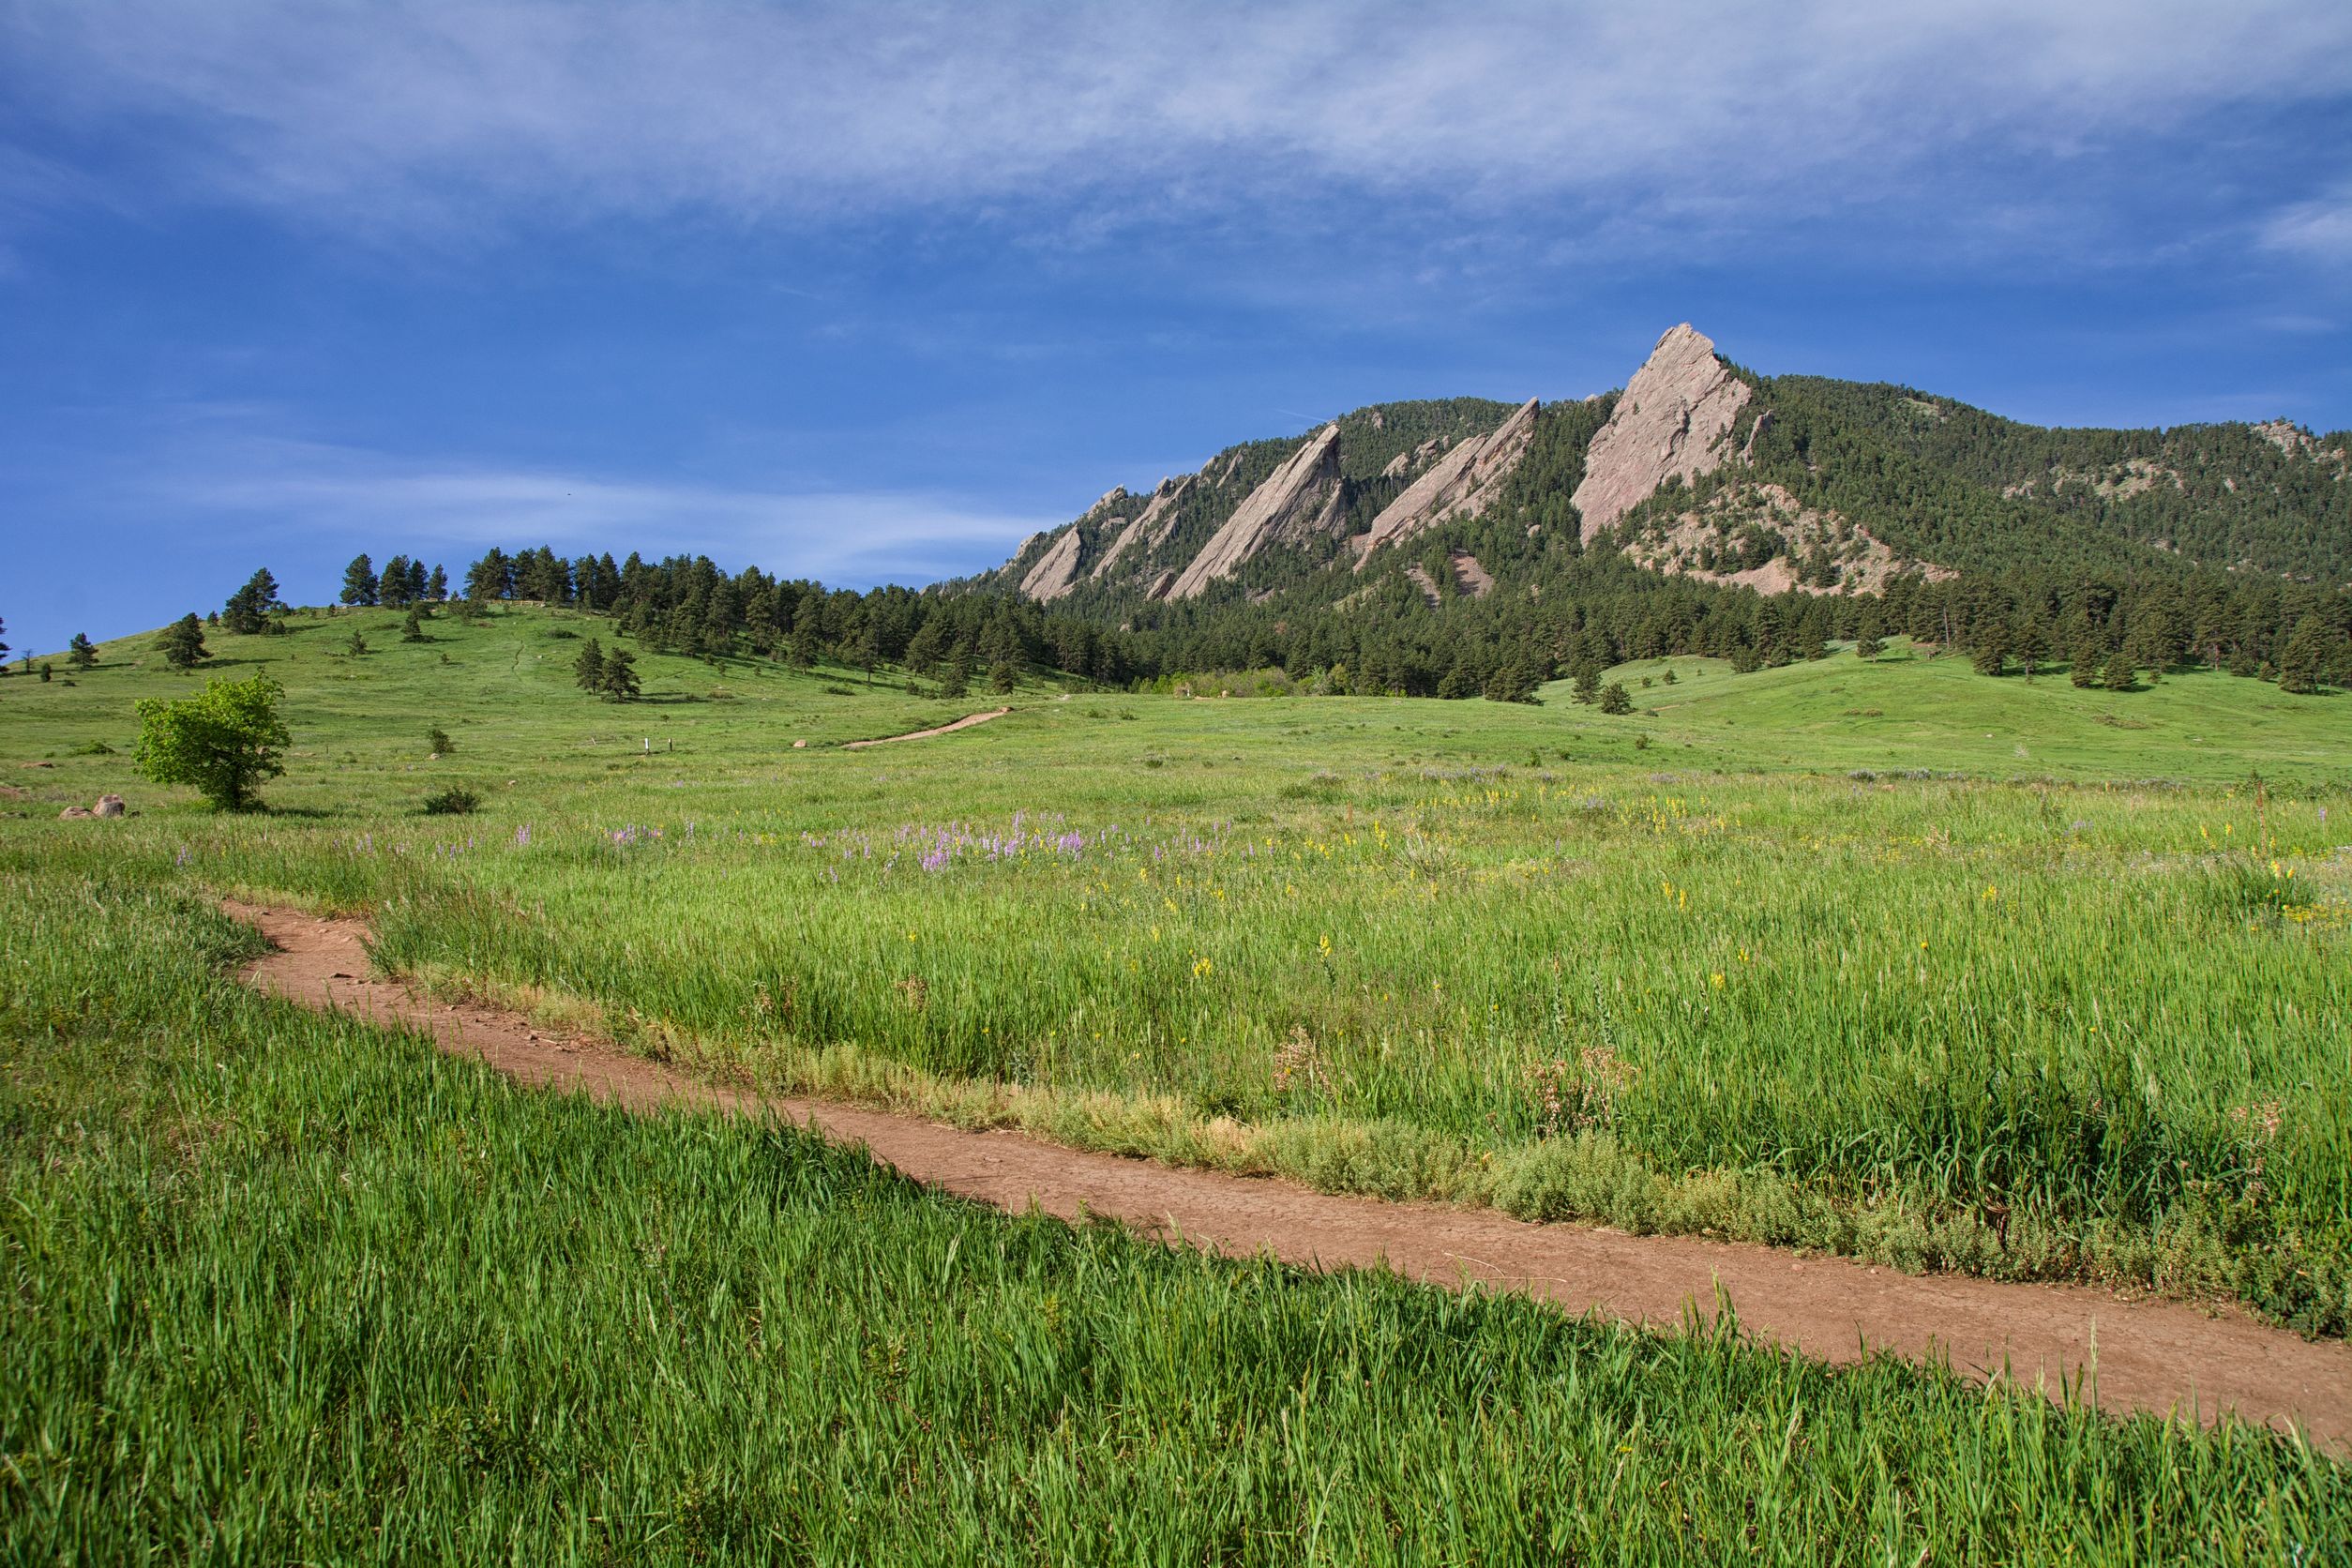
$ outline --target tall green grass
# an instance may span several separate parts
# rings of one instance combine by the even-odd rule
[[[18,866],[0,876],[0,1164],[8,1201],[0,1207],[0,1555],[12,1560],[1015,1561],[2322,1561],[2352,1535],[2352,1483],[2333,1462],[2260,1430],[2118,1421],[1887,1362],[1834,1372],[1712,1334],[1658,1340],[1511,1300],[1219,1260],[939,1199],[782,1126],[685,1114],[645,1118],[521,1090],[413,1038],[247,994],[221,972],[253,942],[196,897],[133,871]]]
[[[1577,710],[1342,699],[1218,702],[1030,693],[1013,717],[932,744],[843,754],[824,743],[940,716],[886,691],[837,699],[798,673],[648,660],[653,704],[617,711],[564,685],[564,616],[516,613],[371,662],[323,658],[319,627],[238,648],[282,669],[304,759],[277,788],[283,815],[257,824],[163,809],[96,833],[29,822],[0,830],[0,853],[369,911],[385,964],[440,984],[588,1018],[646,1050],[711,1059],[779,1088],[845,1093],[1108,1148],[1293,1175],[1330,1188],[1494,1203],[1523,1215],[1713,1232],[2007,1277],[2088,1278],[2241,1299],[2307,1331],[2341,1334],[2352,1320],[2352,1103],[2336,1090],[2352,1049],[2352,708],[2213,675],[2168,680],[2114,724],[2116,696],[1969,677],[1952,662],[1831,660],[1742,678],[1693,660],[1622,723]],[[109,667],[71,692],[0,693],[60,755],[39,781],[120,782],[68,744],[162,675]],[[1972,778],[1845,762],[1975,751],[2025,748],[2033,778]],[[386,714],[445,710],[460,750],[431,763]],[[454,777],[482,786],[480,817],[424,819],[423,792]],[[1786,755],[1839,761],[1841,772],[1759,772]]]

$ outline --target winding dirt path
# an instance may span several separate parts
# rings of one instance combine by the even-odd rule
[[[844,743],[843,749],[859,749],[889,744],[934,737],[985,723],[1008,715],[1012,710],[1008,707],[1001,707],[995,710],[972,714],[941,726],[898,735]]]
[[[340,1010],[425,1032],[449,1053],[475,1057],[521,1082],[578,1093],[642,1111],[675,1103],[746,1111],[762,1106],[840,1142],[863,1143],[877,1159],[934,1188],[1011,1211],[1035,1204],[1061,1217],[1108,1216],[1159,1238],[1323,1268],[1380,1265],[1442,1285],[1474,1282],[1651,1326],[1679,1326],[1687,1304],[1711,1318],[1718,1283],[1730,1294],[1747,1333],[1832,1363],[1853,1363],[1866,1349],[1950,1363],[1978,1378],[2009,1374],[2028,1385],[2077,1380],[2097,1348],[2096,1397],[2104,1408],[2214,1416],[2224,1410],[2280,1427],[2293,1422],[2329,1449],[2352,1450],[2352,1344],[2308,1342],[2236,1311],[2131,1299],[2080,1287],[2001,1283],[1956,1275],[1907,1276],[1883,1267],[1688,1237],[1627,1235],[1602,1228],[1522,1223],[1493,1212],[1321,1195],[1283,1181],[1244,1178],[1057,1147],[1011,1132],[978,1133],[848,1105],[760,1096],[707,1083],[602,1044],[543,1032],[511,1012],[430,1002],[399,983],[372,979],[363,924],[229,902],[227,912],[257,927],[277,949],[244,971],[247,983],[309,1007]]]

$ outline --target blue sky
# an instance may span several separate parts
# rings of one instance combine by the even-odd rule
[[[1119,483],[1141,487],[1237,440],[1290,432],[1363,402],[1424,395],[1576,396],[1622,383],[1664,327],[1688,319],[1753,368],[1904,381],[2042,423],[2141,424],[2283,415],[2324,430],[2352,425],[2352,6],[2323,3],[1607,5],[807,5],[500,0],[337,5],[228,0],[0,0],[0,613],[18,650],[129,632],[220,601],[255,565],[269,565],[298,601],[328,597],[353,552],[417,553],[458,568],[490,544],[690,552],[855,586],[970,572]]]

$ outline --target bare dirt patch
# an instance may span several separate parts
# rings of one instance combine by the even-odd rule
[[[969,715],[943,725],[898,735],[844,743],[844,749],[859,749],[882,745],[936,737],[994,720],[1010,713],[1010,707],[1001,707],[995,710]]]
[[[2051,1390],[2084,1378],[2096,1351],[2095,1399],[2108,1410],[2153,1410],[2210,1420],[2224,1410],[2280,1428],[2293,1423],[2330,1449],[2352,1447],[2352,1344],[2307,1341],[2232,1309],[2130,1299],[2086,1288],[2003,1283],[1953,1275],[1911,1276],[1855,1262],[1687,1237],[1631,1236],[1604,1229],[1524,1223],[1492,1213],[1319,1194],[1279,1180],[1244,1178],[1067,1149],[1005,1131],[980,1133],[851,1106],[760,1095],[703,1081],[590,1039],[561,1035],[495,1008],[433,1003],[397,982],[374,979],[361,923],[228,901],[227,912],[261,929],[277,949],[244,971],[244,981],[286,1000],[419,1030],[448,1053],[477,1058],[516,1079],[648,1111],[671,1105],[775,1113],[840,1142],[864,1145],[876,1159],[931,1187],[1018,1213],[1034,1204],[1062,1218],[1108,1217],[1170,1243],[1326,1269],[1382,1266],[1434,1284],[1519,1290],[1564,1308],[1655,1327],[1679,1326],[1687,1311],[1711,1320],[1720,1287],[1753,1338],[1839,1364],[1885,1352]]]

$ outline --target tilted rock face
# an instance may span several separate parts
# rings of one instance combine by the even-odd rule
[[[1193,486],[1196,476],[1188,475],[1179,478],[1163,478],[1141,513],[1110,542],[1091,574],[1097,579],[1107,576],[1123,557],[1140,548],[1140,558],[1145,558],[1163,542],[1175,521],[1174,509]]]
[[[1381,471],[1381,477],[1400,478],[1444,449],[1445,442],[1442,437],[1432,437],[1407,452],[1400,452],[1388,462]]]
[[[1022,580],[1018,592],[1033,600],[1049,601],[1069,593],[1078,581],[1081,544],[1080,531],[1074,525],[1063,533]]]
[[[1364,558],[1382,546],[1404,540],[1456,516],[1475,516],[1491,504],[1501,485],[1524,457],[1532,436],[1540,404],[1531,398],[1488,436],[1463,441],[1404,490],[1375,520],[1368,532],[1354,541],[1360,571]]]
[[[1214,581],[1229,576],[1244,563],[1270,546],[1304,543],[1320,535],[1332,535],[1339,521],[1342,483],[1339,457],[1339,427],[1334,423],[1327,426],[1254,490],[1184,570],[1168,590],[1168,596],[1180,599],[1198,596]]]
[[[1688,481],[1716,470],[1729,455],[1726,439],[1752,389],[1715,359],[1712,341],[1684,323],[1665,333],[1617,404],[1608,423],[1595,436],[1588,451],[1585,476],[1571,499],[1582,517],[1582,538],[1589,543],[1673,475]]]

